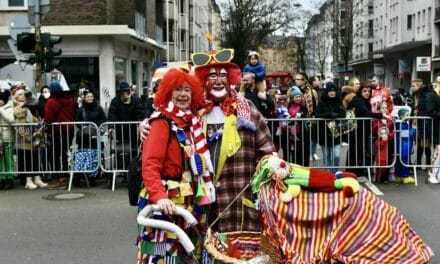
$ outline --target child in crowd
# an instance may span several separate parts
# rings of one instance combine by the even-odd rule
[[[410,163],[410,157],[413,151],[413,145],[414,137],[416,133],[416,128],[412,127],[408,118],[410,116],[410,112],[408,108],[403,108],[398,111],[398,115],[399,119],[395,121],[396,133],[396,138],[395,143],[398,157],[397,158],[395,167],[396,181],[398,182],[402,182],[406,184],[414,183],[414,178],[410,176],[409,168],[408,167]]]
[[[388,153],[387,157],[376,157],[376,161],[378,159],[390,161],[393,159],[394,145],[394,127],[395,117],[392,117],[390,113],[388,108],[388,104],[386,101],[382,101],[378,107],[379,112],[385,115],[391,116],[391,119],[376,119],[372,121],[372,132],[375,138],[376,138],[376,142],[380,141],[380,131],[379,131],[381,127],[387,127],[387,144],[385,145],[387,148],[386,153]],[[383,182],[387,180],[384,175],[384,171],[389,173],[387,177],[390,182],[394,182],[396,181],[394,172],[394,168],[388,169],[382,168],[381,172],[384,177],[380,179],[380,175],[376,174],[376,179],[379,182]],[[385,166],[389,165],[388,161],[386,164],[382,164],[381,166]],[[376,150],[376,155],[379,155],[377,149]]]
[[[276,132],[273,137],[275,145],[277,149],[282,149],[283,157],[284,159],[288,160],[288,132],[287,134],[288,119],[290,119],[290,115],[288,111],[287,104],[288,99],[287,95],[278,89],[274,97],[275,99],[275,106],[274,117],[280,120],[274,123],[274,127],[276,127]]]
[[[375,171],[375,182],[384,183],[386,179],[390,169],[384,167],[389,165],[389,145],[390,140],[389,131],[387,127],[383,126],[383,127],[378,128],[378,136],[375,142],[375,158],[376,166],[378,166]]]
[[[288,128],[290,136],[289,139],[289,147],[290,145],[289,153],[292,158],[288,161],[304,166],[309,166],[309,161],[310,139],[310,135],[306,121],[300,119],[307,117],[308,110],[304,104],[304,97],[302,92],[297,86],[293,86],[289,91],[287,95],[289,99],[288,110],[290,116],[295,120],[290,123]]]
[[[248,55],[247,60],[247,64],[244,66],[243,73],[250,72],[254,73],[255,75],[255,87],[257,88],[258,92],[258,97],[264,99],[262,98],[266,98],[266,94],[265,90],[266,90],[265,80],[266,70],[264,65],[259,61],[260,57],[259,53],[255,51],[251,51]]]

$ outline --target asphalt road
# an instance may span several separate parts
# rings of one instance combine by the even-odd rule
[[[95,263],[117,264],[122,263],[136,263],[136,250],[134,243],[136,232],[136,208],[129,206],[125,187],[118,185],[114,193],[102,185],[90,189],[84,188],[74,188],[71,192],[90,192],[90,196],[75,200],[48,200],[43,198],[49,194],[68,193],[64,191],[51,191],[40,189],[29,191],[20,186],[13,190],[0,191],[0,263],[68,264]],[[376,187],[383,193],[380,197],[398,208],[408,220],[410,224],[426,243],[433,249],[434,253],[440,253],[440,185],[425,184],[423,174],[418,186],[395,184],[377,185]],[[440,263],[440,257],[435,255],[430,263]]]

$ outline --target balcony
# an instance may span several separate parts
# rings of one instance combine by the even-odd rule
[[[436,7],[435,10],[435,19],[434,17],[435,22],[440,22],[440,7]]]
[[[181,13],[180,16],[180,23],[179,27],[182,29],[188,30],[189,28],[188,23],[189,25],[188,15],[186,14]]]
[[[159,43],[163,44],[164,40],[164,30],[162,26],[156,24],[156,37],[155,35],[156,39],[155,40]]]
[[[142,38],[145,39],[147,38],[147,35],[145,29],[145,16],[144,16],[140,13],[139,12],[135,12],[135,30],[137,35]]]
[[[435,45],[434,48],[434,57],[440,57],[440,45]]]
[[[173,2],[169,1],[165,1],[164,5],[165,5],[163,9],[163,17],[165,18],[176,19],[176,9],[174,1]],[[167,7],[168,9],[168,17],[167,14]]]

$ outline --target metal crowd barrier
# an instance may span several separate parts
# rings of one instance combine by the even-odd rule
[[[78,122],[54,123],[43,128],[41,124],[33,123],[6,125],[0,125],[2,133],[10,129],[12,133],[13,144],[6,141],[0,143],[0,158],[9,155],[17,162],[1,167],[3,173],[9,172],[17,174],[37,175],[52,174],[64,174],[69,175],[69,191],[71,190],[74,174],[83,174],[88,185],[87,175],[95,173],[111,175],[111,187],[114,192],[117,177],[126,175],[130,163],[138,154],[139,145],[138,126],[139,122],[105,122],[98,127],[90,122]],[[343,170],[356,170],[360,176],[367,176],[369,181],[372,181],[372,174],[380,169],[392,169],[399,164],[412,170],[417,184],[417,169],[435,169],[430,160],[415,162],[417,148],[421,148],[421,138],[430,143],[431,159],[434,155],[432,143],[434,131],[440,127],[434,127],[431,117],[410,117],[406,123],[417,128],[409,140],[392,141],[397,143],[388,145],[388,153],[386,159],[381,152],[375,153],[375,142],[376,138],[373,124],[376,120],[369,118],[337,119],[333,120],[316,118],[267,119],[267,124],[272,134],[273,140],[279,151],[280,156],[287,161],[309,167],[327,169],[332,171]],[[394,125],[394,135],[398,137],[405,137],[409,131],[396,121]],[[313,142],[317,142],[320,160],[310,160],[311,152],[311,146]],[[356,125],[355,129],[345,133],[349,121]],[[33,146],[32,151],[24,151],[26,143]],[[383,158],[387,161],[383,164],[376,164],[376,160]],[[413,142],[413,148],[405,148],[406,142]],[[336,127],[332,132],[328,129],[329,125]],[[315,140],[322,137],[323,141]]]
[[[138,129],[139,121],[133,121],[129,122],[106,122],[100,125],[100,130],[107,132],[101,138],[101,142],[102,152],[104,153],[104,157],[101,161],[101,168],[104,173],[108,173],[112,175],[112,191],[114,191],[117,176],[121,174],[125,178],[129,168],[130,162],[137,157],[140,143]]]

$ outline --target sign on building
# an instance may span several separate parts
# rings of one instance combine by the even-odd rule
[[[411,72],[411,66],[410,59],[399,59],[398,72],[401,73],[407,73]]]
[[[416,71],[419,72],[427,72],[431,71],[431,57],[417,57],[416,60]]]
[[[377,64],[377,63],[373,65],[374,69],[373,67],[374,74],[379,75],[384,75],[385,73],[385,65],[383,64]]]

